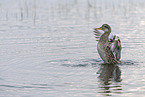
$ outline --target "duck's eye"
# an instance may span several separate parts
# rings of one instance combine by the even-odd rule
[[[107,27],[107,25],[103,25],[103,27]]]
[[[104,26],[104,28],[109,28],[106,26]]]

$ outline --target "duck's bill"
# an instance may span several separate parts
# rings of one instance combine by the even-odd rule
[[[95,30],[102,30],[102,27],[98,28],[95,28]]]

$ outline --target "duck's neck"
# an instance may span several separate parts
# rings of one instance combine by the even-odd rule
[[[100,37],[100,42],[104,42],[107,43],[108,42],[108,38],[111,32],[111,31],[107,32],[103,32],[105,33]]]

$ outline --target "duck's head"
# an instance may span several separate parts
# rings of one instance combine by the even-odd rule
[[[110,33],[111,32],[111,28],[108,24],[104,24],[99,28],[95,28],[95,30],[104,30],[102,31],[106,32]]]

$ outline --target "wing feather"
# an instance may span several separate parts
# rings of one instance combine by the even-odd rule
[[[113,64],[117,64],[118,62],[115,57],[112,51],[110,46],[108,46],[106,47],[106,51],[108,54],[108,58],[107,56],[108,60],[108,63]]]

